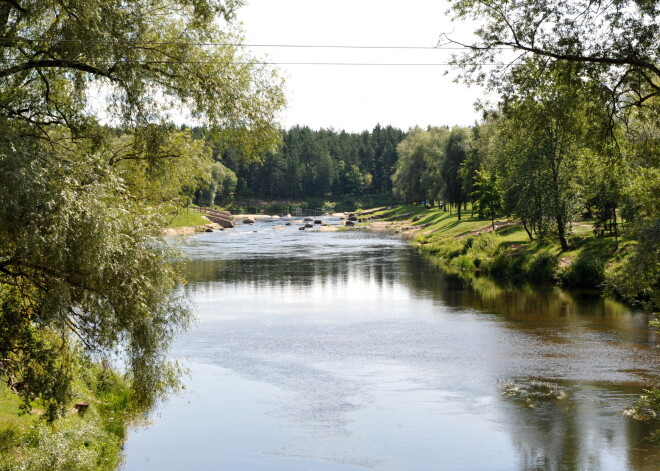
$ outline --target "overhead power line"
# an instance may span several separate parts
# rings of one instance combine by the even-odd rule
[[[78,64],[92,64],[115,65],[127,64],[136,65],[157,65],[176,64],[199,65],[209,64],[222,65],[257,65],[288,66],[365,66],[420,67],[449,66],[453,64],[446,62],[424,63],[392,63],[384,62],[380,63],[364,62],[290,62],[244,61],[186,61],[182,60],[126,61],[114,61],[103,59],[81,59],[70,62]],[[0,60],[0,64],[10,62],[14,64],[29,62],[29,60],[11,59],[13,60]],[[502,66],[507,65],[502,63],[480,63],[481,66]],[[67,68],[67,64],[63,64],[56,67]]]
[[[237,47],[272,48],[290,48],[345,49],[368,49],[395,50],[461,50],[470,49],[466,46],[418,46],[382,45],[357,45],[321,44],[317,45],[309,44],[251,44],[224,42],[169,41],[127,41],[105,40],[75,39],[43,38],[2,38],[6,41],[16,41],[34,43],[66,43],[89,44],[127,45],[132,46],[151,46],[166,45],[175,46],[179,45],[196,46]]]

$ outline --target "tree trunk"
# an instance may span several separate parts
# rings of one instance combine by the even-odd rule
[[[530,241],[533,241],[534,239],[532,234],[530,231],[530,230],[527,225],[527,221],[523,218],[524,219],[521,219],[523,226],[530,239]]]
[[[569,247],[566,236],[566,231],[565,222],[561,214],[556,214],[556,220],[559,240],[562,248],[562,252],[568,251]]]

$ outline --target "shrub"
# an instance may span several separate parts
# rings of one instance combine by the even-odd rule
[[[504,279],[508,277],[509,271],[509,257],[505,254],[500,254],[489,260],[484,260],[481,265],[484,272],[485,273],[494,278],[500,279]]]
[[[0,432],[0,453],[6,453],[18,444],[19,434],[16,429],[12,427],[8,427],[1,431]]]
[[[595,254],[587,252],[582,252],[573,264],[568,267],[562,274],[561,279],[565,286],[571,288],[595,288],[600,286],[604,282],[605,276],[605,264],[602,258]]]
[[[541,283],[546,283],[551,282],[555,279],[557,264],[556,257],[548,252],[541,252],[534,257],[533,257],[529,264],[527,271],[527,276],[530,281]]]
[[[462,272],[474,272],[476,267],[471,256],[465,255],[460,255],[452,260],[450,263],[453,267]]]
[[[487,255],[490,256],[494,255],[497,251],[499,244],[497,240],[497,236],[492,233],[483,233],[473,238],[471,245],[472,246],[472,250],[476,250],[482,252]]]

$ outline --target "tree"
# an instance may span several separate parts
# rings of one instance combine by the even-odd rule
[[[482,65],[496,63],[497,59],[513,51],[517,59],[535,56],[551,62],[576,63],[582,65],[581,70],[585,75],[599,82],[609,91],[613,113],[635,106],[646,106],[660,95],[660,27],[657,20],[660,10],[660,3],[656,0],[623,0],[609,3],[586,0],[565,1],[552,0],[541,3],[531,0],[456,0],[452,6],[455,21],[461,22],[467,18],[482,23],[475,32],[479,40],[471,44],[464,44],[444,34],[440,41],[468,47],[468,53],[454,57],[454,62],[465,71],[465,78],[482,82],[487,80],[496,87],[507,81],[507,61],[487,74],[482,73]]]
[[[422,183],[421,178],[425,171],[426,165],[424,157],[424,142],[426,139],[425,131],[416,126],[397,147],[398,160],[395,172],[392,177],[393,187],[394,194],[409,201],[422,201],[426,199],[426,189]]]
[[[351,195],[357,196],[361,194],[364,188],[364,179],[362,173],[357,165],[352,165],[346,172],[346,192]]]
[[[211,174],[209,180],[204,182],[197,192],[197,199],[199,203],[205,206],[211,206],[218,204],[219,200],[229,197],[236,189],[237,182],[237,178],[234,172],[219,162],[214,162],[211,166]]]
[[[186,132],[164,124],[172,112],[185,110],[204,123],[223,142],[240,151],[244,159],[254,158],[277,145],[279,134],[273,123],[284,101],[279,78],[240,49],[241,32],[234,24],[234,13],[242,1],[180,0],[121,1],[117,0],[20,0],[0,2],[0,127],[0,315],[0,376],[23,394],[26,405],[40,397],[47,405],[48,418],[55,419],[70,396],[77,351],[99,358],[117,355],[122,358],[133,388],[132,401],[146,408],[175,384],[174,368],[165,354],[174,334],[189,323],[190,311],[176,289],[181,279],[171,261],[177,257],[159,241],[164,216],[170,209],[186,202],[200,181],[208,177],[211,162],[209,149]],[[100,125],[100,116],[114,123],[116,131]],[[104,96],[108,98],[107,107],[91,106]]]
[[[465,128],[456,127],[452,129],[447,142],[445,158],[442,164],[441,171],[441,175],[444,182],[444,197],[446,202],[457,205],[458,219],[461,220],[461,206],[466,201],[467,195],[465,185],[465,178],[462,178],[460,171],[462,165],[468,157],[471,138],[469,131]]]
[[[491,173],[483,169],[476,171],[476,178],[474,184],[474,209],[482,218],[488,216],[491,220],[493,230],[495,230],[494,218],[497,213],[501,211],[502,207],[501,197],[497,182],[497,178],[495,173]]]

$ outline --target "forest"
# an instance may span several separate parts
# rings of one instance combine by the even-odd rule
[[[350,133],[328,129],[313,130],[306,126],[295,126],[287,130],[281,130],[281,144],[276,151],[264,153],[257,161],[246,161],[235,150],[208,137],[205,128],[192,128],[192,135],[200,139],[204,139],[213,150],[215,177],[207,184],[197,189],[196,200],[204,205],[228,203],[232,194],[237,198],[254,198],[266,200],[293,200],[314,197],[358,195],[392,195],[392,177],[397,163],[397,147],[406,133],[391,126],[382,127],[377,124],[372,130],[359,133]]]

